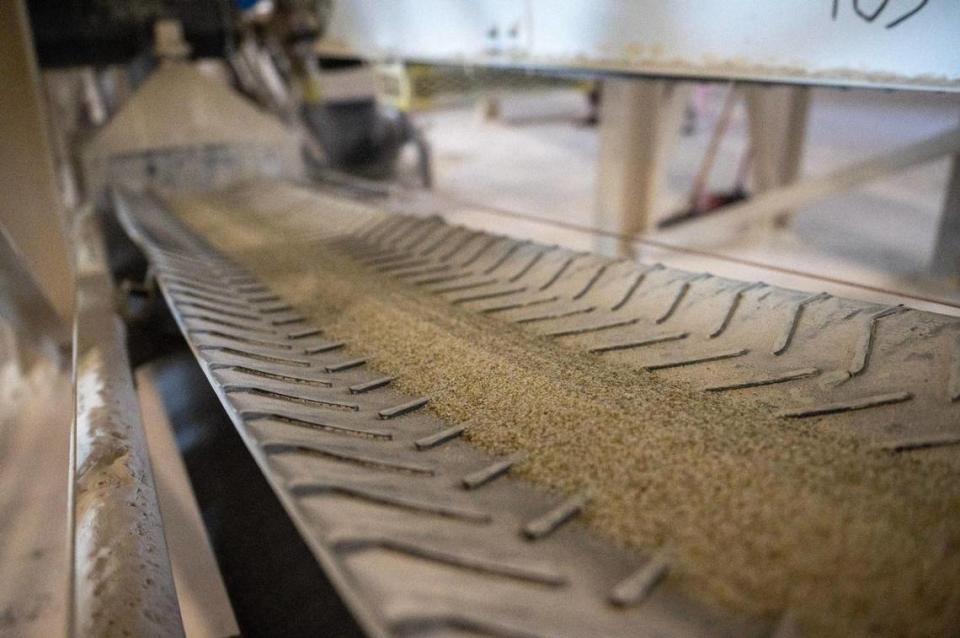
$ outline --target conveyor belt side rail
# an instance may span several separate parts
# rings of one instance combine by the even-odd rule
[[[176,637],[184,634],[148,451],[126,349],[124,326],[114,309],[114,296],[99,226],[92,214],[78,217],[76,249],[77,294],[74,329],[75,416],[71,436],[70,506],[71,516],[71,570],[68,633],[72,636],[105,636]]]

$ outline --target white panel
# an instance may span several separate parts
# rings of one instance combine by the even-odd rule
[[[762,80],[822,84],[960,91],[960,0],[804,0],[795,2],[747,0],[338,0],[322,51],[374,58],[400,58],[438,62],[623,71],[637,74]]]

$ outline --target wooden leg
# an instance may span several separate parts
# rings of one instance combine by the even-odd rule
[[[760,193],[793,183],[799,176],[802,166],[803,149],[810,102],[810,89],[806,87],[748,87],[746,91],[750,138],[753,156],[753,188]],[[782,226],[788,224],[790,211],[784,209],[774,219],[775,226]]]
[[[937,240],[932,262],[932,271],[937,274],[960,278],[960,154],[953,154],[951,164],[951,172],[949,177],[942,215],[938,231]]]
[[[490,94],[480,97],[477,101],[475,107],[476,118],[478,122],[491,122],[500,119],[501,113],[501,102],[499,96]]]
[[[603,83],[599,138],[599,154],[596,216],[599,227],[629,236],[645,232],[655,224],[654,213],[658,189],[669,152],[678,132],[691,86],[660,80],[609,79]],[[627,239],[598,238],[597,249],[601,253],[633,257],[632,242]]]

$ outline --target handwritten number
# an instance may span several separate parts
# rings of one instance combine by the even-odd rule
[[[861,0],[852,0],[853,11],[862,19],[868,23],[872,23],[882,14],[889,4],[889,0],[881,0],[872,13],[869,13],[861,9],[860,4]],[[885,29],[893,29],[909,19],[918,13],[928,4],[929,0],[921,0],[913,9],[885,25]],[[831,16],[832,20],[836,20],[838,15],[840,0],[832,0]]]
[[[875,10],[872,14],[868,14],[861,10],[860,5],[860,0],[853,0],[853,7],[855,12],[862,18],[869,23],[872,23],[883,11],[886,7],[889,0],[882,0]]]
[[[886,25],[886,29],[891,29],[897,26],[910,18],[924,8],[928,2],[928,0],[921,0],[919,4],[913,9],[899,18],[893,21]]]

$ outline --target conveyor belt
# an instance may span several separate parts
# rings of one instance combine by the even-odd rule
[[[422,409],[428,398],[405,396],[389,387],[391,380],[368,371],[357,359],[344,359],[341,342],[332,342],[249,274],[188,232],[159,205],[130,198],[121,206],[123,225],[149,256],[161,289],[203,369],[250,450],[303,535],[370,635],[485,635],[511,637],[556,636],[767,636],[770,621],[723,617],[658,584],[670,567],[659,557],[638,555],[598,540],[574,520],[583,502],[546,493],[508,476],[515,457],[493,458],[458,439],[467,425],[443,423]]]
[[[937,447],[960,443],[960,320],[910,308],[861,302],[830,295],[789,290],[759,282],[741,282],[701,273],[688,273],[656,264],[642,265],[450,227],[434,219],[395,216],[337,242],[376,270],[440,296],[452,304],[514,324],[616,362],[663,373],[715,393],[732,393],[763,401],[775,416],[793,419],[830,416],[831,425],[893,449]]]
[[[593,352],[612,362],[650,369],[709,391],[762,401],[772,414],[797,420],[826,415],[828,426],[865,438],[884,448],[917,449],[960,443],[960,319],[910,308],[864,302],[816,292],[791,290],[759,282],[744,282],[650,264],[642,265],[447,225],[439,217],[373,214],[347,199],[275,188],[262,193],[259,185],[230,195],[260,210],[266,224],[292,241],[305,241],[304,227],[321,215],[330,232],[316,239],[362,259],[373,271],[413,286],[457,306],[552,338],[574,349]]]
[[[423,409],[429,398],[403,395],[332,341],[241,267],[217,253],[156,201],[127,196],[119,206],[126,229],[148,254],[165,297],[218,395],[282,502],[364,626],[373,635],[419,635],[461,632],[500,636],[768,635],[778,621],[722,616],[682,596],[661,580],[670,567],[668,557],[637,555],[597,539],[574,520],[587,498],[552,496],[508,475],[515,458],[491,458],[457,438],[469,424],[443,423]],[[743,282],[582,254],[448,226],[436,218],[331,213],[326,241],[361,258],[367,266],[464,307],[614,360],[691,382],[712,393],[736,393],[755,398],[784,420],[826,417],[829,424],[893,450],[927,448],[953,451],[960,440],[960,322],[950,317]]]

